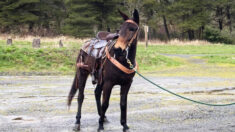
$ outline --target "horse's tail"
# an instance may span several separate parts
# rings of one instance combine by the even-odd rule
[[[77,72],[76,72],[72,86],[68,96],[67,104],[69,108],[71,105],[71,103],[73,98],[76,93],[78,84],[78,79]]]

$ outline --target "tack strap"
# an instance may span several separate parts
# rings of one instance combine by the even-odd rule
[[[106,55],[106,56],[110,61],[111,62],[118,68],[125,73],[128,74],[134,73],[136,71],[134,69],[139,69],[138,68],[137,62],[135,68],[133,69],[130,69],[127,68],[120,63],[115,59],[112,57],[111,56],[109,53],[107,46],[105,49]]]
[[[137,26],[138,28],[130,41],[129,41],[128,45],[129,47],[135,38],[136,38],[139,31],[139,25],[135,22],[134,21],[129,19],[129,20],[124,21],[130,23],[131,23]]]
[[[129,19],[124,22],[126,22],[134,24],[138,27],[139,27],[137,23],[134,21],[130,19]]]

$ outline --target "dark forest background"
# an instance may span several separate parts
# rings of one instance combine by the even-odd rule
[[[135,8],[140,12],[141,24],[141,29],[140,38],[144,38],[144,25],[149,25],[149,38],[152,39],[168,40],[177,38],[178,39],[187,39],[192,40],[196,39],[203,40],[207,40],[211,42],[235,43],[235,33],[234,29],[235,25],[235,0],[0,0],[0,33],[9,34],[44,36],[70,35],[80,38],[89,37],[93,37],[98,31],[103,30],[115,32],[119,29],[122,20],[118,12],[119,9],[129,15],[130,15]]]

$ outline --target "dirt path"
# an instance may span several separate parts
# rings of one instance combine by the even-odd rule
[[[75,121],[76,107],[77,109],[76,99],[74,99],[70,111],[67,110],[66,103],[66,98],[72,82],[72,76],[67,76],[1,76],[0,81],[0,131],[13,132],[37,131],[66,132],[71,132]],[[137,76],[131,88],[128,98],[128,123],[132,132],[141,132],[146,131],[150,132],[159,131],[177,131],[182,132],[195,131],[216,131],[231,132],[235,130],[235,106],[225,107],[210,107],[198,105],[185,101],[161,91]],[[158,84],[171,90],[187,97],[206,102],[215,103],[224,103],[235,102],[235,78],[203,77],[156,77],[148,77]],[[95,105],[94,95],[93,93],[94,89],[89,80],[88,81],[85,93],[85,98],[82,113],[82,121],[81,132],[94,132],[98,127],[98,116]],[[119,98],[119,88],[118,86],[113,89],[111,98],[110,106],[107,112],[107,116],[109,121],[104,127],[106,132],[121,132],[122,128],[119,122],[120,117]]]

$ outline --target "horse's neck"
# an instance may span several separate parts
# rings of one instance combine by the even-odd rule
[[[121,63],[126,66],[129,66],[128,62],[127,64],[126,53],[127,55],[126,51],[121,49],[120,47],[116,49],[115,47],[114,45],[114,49],[111,51],[111,55],[115,57],[115,59],[116,59]],[[133,65],[135,65],[136,53],[137,45],[137,41],[133,41],[133,42],[129,48],[128,50],[128,54],[127,58],[130,60]],[[115,54],[115,49],[116,51],[116,52]]]
[[[133,41],[133,42],[129,48],[128,59],[132,62],[130,63],[135,64],[136,55],[137,45],[137,41]]]

